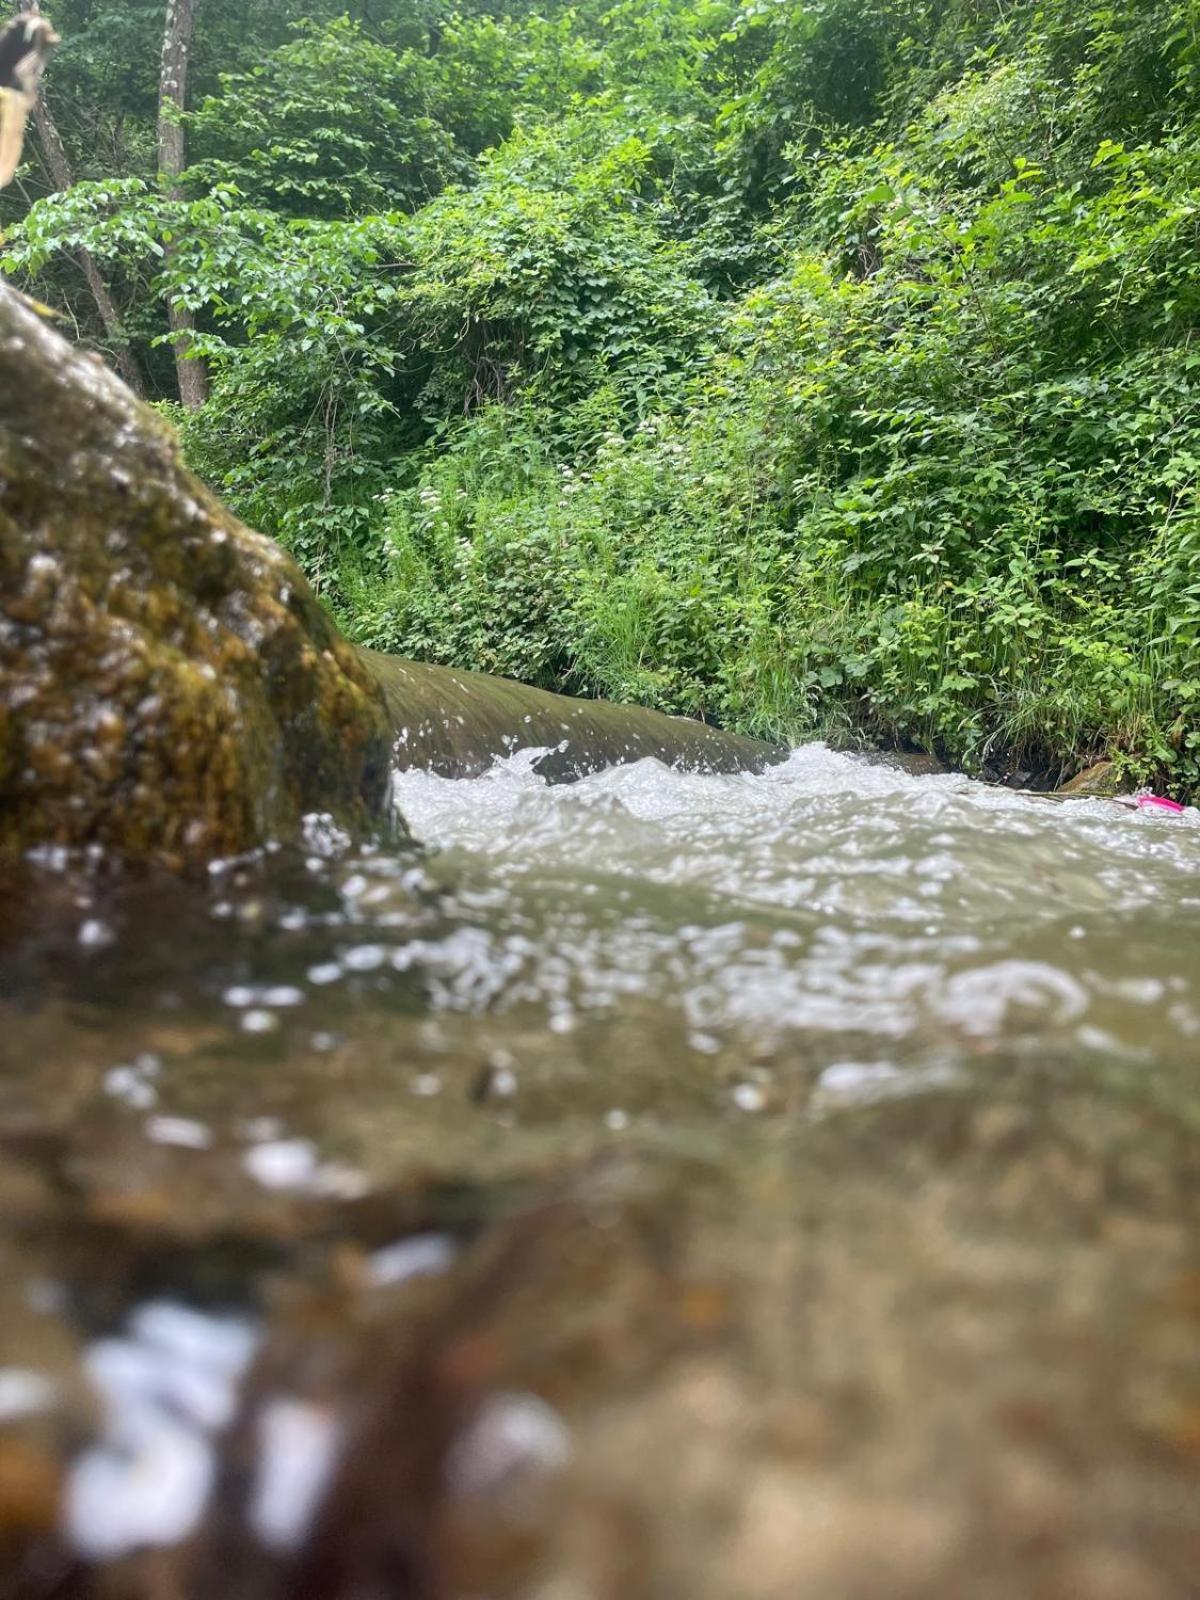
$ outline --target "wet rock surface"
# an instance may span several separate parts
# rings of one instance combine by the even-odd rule
[[[1061,794],[1090,797],[1114,797],[1125,791],[1127,786],[1112,761],[1102,760],[1091,765],[1059,786],[1056,792]]]
[[[379,690],[328,621],[291,558],[229,516],[183,468],[170,430],[98,363],[70,347],[9,289],[0,289],[0,848],[92,844],[179,865],[294,834],[301,814],[319,809],[356,828],[383,820],[387,799],[390,729]]]
[[[381,684],[396,733],[395,760],[401,770],[416,768],[453,778],[478,777],[498,759],[523,749],[539,749],[536,771],[551,782],[568,781],[616,765],[653,757],[683,771],[703,773],[757,772],[785,758],[786,750],[684,718],[639,708],[558,695],[485,674],[415,663],[361,649],[358,656]]]

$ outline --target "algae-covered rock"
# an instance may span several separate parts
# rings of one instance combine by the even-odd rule
[[[70,347],[14,293],[0,286],[0,853],[44,843],[104,846],[179,866],[292,833],[302,813],[319,808],[353,827],[383,817],[389,785],[390,728],[379,688],[330,623],[292,559],[229,515],[183,467],[172,431],[97,361]]]
[[[753,772],[782,757],[782,749],[692,721],[641,708],[562,696],[485,674],[415,663],[361,649],[360,658],[381,684],[395,729],[395,759],[397,767],[427,769],[449,777],[474,777],[499,757],[521,748],[539,747],[547,751],[537,764],[538,773],[552,781],[565,781],[607,767],[651,756],[681,769],[705,773]]]

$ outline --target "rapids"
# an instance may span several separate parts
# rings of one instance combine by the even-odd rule
[[[1059,802],[981,785],[957,775],[920,777],[812,745],[763,774],[716,778],[675,773],[652,761],[609,770],[569,787],[546,786],[534,774],[537,752],[523,752],[471,785],[410,771],[399,778],[396,797],[417,837],[436,848],[471,920],[492,909],[482,970],[449,959],[443,973],[446,1003],[457,1007],[504,975],[494,1000],[543,1004],[554,1026],[610,1009],[624,996],[648,996],[677,1011],[701,1051],[727,1029],[763,1045],[804,1030],[811,1050],[836,1056],[845,1042],[870,1040],[871,1054],[927,1057],[1001,1044],[1121,1054],[1187,1056],[1200,1033],[1200,821],[1131,814],[1109,800]]]
[[[1184,1597],[1200,1554],[1200,1266],[1197,1209],[1200,1029],[1200,820],[1014,793],[808,746],[757,776],[685,776],[650,760],[550,785],[527,750],[471,781],[397,772],[394,799],[421,847],[352,846],[326,818],[308,818],[305,847],[216,862],[202,884],[121,871],[106,859],[43,850],[0,889],[0,1553],[14,1594],[81,1596],[104,1567],[134,1596],[493,1596],[583,1600],[937,1596]]]

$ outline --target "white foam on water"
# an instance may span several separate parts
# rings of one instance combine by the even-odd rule
[[[9,1423],[49,1410],[57,1398],[57,1387],[51,1378],[35,1370],[11,1366],[0,1368],[0,1423]]]
[[[450,1449],[446,1466],[447,1481],[453,1493],[464,1498],[495,1493],[516,1476],[546,1476],[563,1470],[572,1458],[571,1437],[565,1422],[554,1408],[534,1394],[512,1392],[490,1396]]]
[[[114,1559],[141,1549],[173,1546],[193,1533],[206,1509],[216,1477],[216,1439],[236,1414],[240,1382],[260,1342],[258,1328],[246,1319],[208,1314],[170,1301],[150,1301],[136,1308],[121,1335],[94,1341],[85,1351],[84,1368],[104,1407],[104,1425],[98,1442],[77,1455],[68,1472],[63,1504],[63,1532],[81,1555],[94,1560]]]
[[[257,1419],[258,1456],[248,1509],[249,1524],[265,1547],[277,1553],[289,1553],[301,1545],[335,1470],[342,1440],[341,1423],[332,1409],[287,1395],[263,1403]]]
[[[573,784],[549,785],[534,770],[543,751],[521,750],[475,780],[452,780],[416,770],[396,773],[396,800],[416,836],[437,850],[429,865],[448,891],[449,930],[394,946],[390,968],[418,975],[431,1008],[475,1012],[532,1005],[542,1008],[547,1027],[565,1029],[637,997],[678,1005],[689,1033],[712,1049],[732,1031],[768,1041],[795,1030],[837,1041],[875,1037],[882,1060],[903,1040],[1054,1042],[1063,1049],[1092,1048],[1102,1035],[1127,1054],[1143,1047],[1144,1018],[1134,1027],[1112,984],[1118,973],[1138,997],[1177,981],[1179,996],[1154,1011],[1157,1048],[1180,1047],[1200,1014],[1192,998],[1200,981],[1200,818],[1132,812],[1105,800],[1058,801],[987,786],[956,774],[921,777],[812,744],[760,774],[713,776],[679,773],[652,759],[609,769]]]
[[[216,1464],[214,1447],[202,1435],[165,1416],[149,1413],[143,1417],[128,1416],[108,1446],[87,1450],[73,1465],[67,1482],[64,1516],[66,1533],[79,1553],[92,1560],[114,1559],[142,1548],[168,1547],[182,1541],[195,1529],[205,1509],[215,1478]]]
[[[391,1287],[415,1277],[442,1274],[452,1266],[457,1254],[456,1246],[448,1236],[440,1234],[423,1234],[402,1240],[373,1252],[367,1259],[367,1279],[375,1287]]]

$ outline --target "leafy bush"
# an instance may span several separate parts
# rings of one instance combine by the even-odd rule
[[[249,518],[295,547],[352,634],[373,644],[575,690],[626,697],[786,739],[822,729],[842,737],[914,741],[975,767],[1064,770],[1103,750],[1184,794],[1200,785],[1200,359],[1192,336],[1200,306],[1200,34],[1185,1],[826,0],[734,6],[722,0],[598,0],[509,14],[424,1],[359,24],[319,14],[252,56],[241,43],[190,123],[196,157],[185,200],[165,201],[138,170],[37,203],[8,229],[3,263],[50,297],[69,283],[61,252],[87,247],[128,301],[129,327],[148,340],[167,294],[193,307],[215,380],[209,404],[181,421],[192,457]],[[104,45],[84,28],[65,82],[79,96],[110,71]]]
[[[231,186],[252,203],[295,218],[343,217],[414,207],[436,194],[449,180],[467,175],[470,163],[438,116],[440,83],[433,62],[413,48],[398,52],[366,37],[360,28],[344,18],[324,26],[300,24],[296,36],[247,73],[223,75],[220,94],[208,97],[189,119],[193,151],[199,158],[191,174],[191,186],[203,192],[217,185]]]

